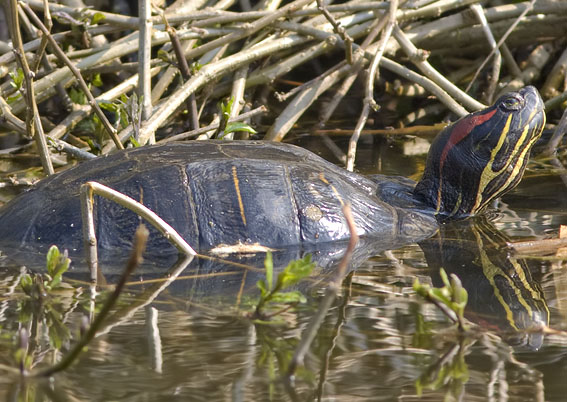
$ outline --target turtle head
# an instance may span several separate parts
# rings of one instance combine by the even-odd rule
[[[507,93],[498,99],[494,105],[484,110],[467,115],[444,129],[435,139],[428,154],[424,174],[414,190],[414,197],[434,208],[439,218],[443,220],[460,219],[480,212],[494,199],[504,194],[516,186],[524,173],[531,148],[540,136],[545,122],[544,103],[535,87],[529,86],[515,92]]]

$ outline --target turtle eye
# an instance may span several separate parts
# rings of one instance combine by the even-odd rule
[[[501,104],[502,108],[508,111],[515,111],[521,109],[524,105],[524,98],[517,95],[513,95],[505,98],[501,101]]]

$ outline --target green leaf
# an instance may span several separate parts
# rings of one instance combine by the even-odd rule
[[[257,133],[257,131],[249,125],[247,123],[239,122],[230,122],[232,123],[228,123],[224,131],[225,135],[234,132],[243,132],[241,131],[247,132],[253,134]]]
[[[100,22],[105,20],[105,18],[104,14],[98,12],[94,14],[91,20],[91,24],[94,25],[99,23]]]
[[[290,262],[288,265],[278,276],[276,288],[281,289],[285,289],[295,284],[304,278],[310,275],[315,265],[311,260],[311,255],[309,254],[302,259]]]
[[[87,99],[85,94],[80,90],[74,89],[76,88],[71,88],[69,92],[70,97],[73,102],[74,103],[83,105],[87,103]]]
[[[143,146],[132,136],[131,135],[130,140],[131,144],[135,147],[133,148],[137,148]]]
[[[23,274],[20,280],[20,286],[26,295],[30,296],[32,291],[33,284],[33,280],[31,276],[28,274]]]
[[[167,63],[171,63],[170,57],[168,52],[161,49],[159,49],[157,55],[158,59],[162,60],[162,61]]]
[[[273,261],[272,252],[268,251],[265,258],[264,264],[266,272],[266,276],[267,290],[270,291],[273,289]]]
[[[288,292],[281,292],[275,293],[271,299],[271,302],[276,303],[284,304],[301,303],[306,303],[306,298],[302,293],[298,291],[292,291]]]
[[[92,80],[91,79],[92,84],[96,87],[100,87],[103,85],[103,81],[102,81],[100,73],[96,73],[95,75],[94,73]]]
[[[24,80],[24,74],[22,69],[18,67],[15,71],[9,72],[9,76],[10,76],[12,80],[10,83],[11,86],[16,89],[20,89],[22,87]]]
[[[263,299],[267,296],[269,292],[268,292],[266,284],[264,280],[258,280],[257,284],[256,284],[257,286],[260,290],[261,294],[261,298]]]
[[[48,273],[51,277],[55,276],[55,272],[57,265],[59,261],[60,254],[59,250],[57,246],[53,245],[48,251],[46,258],[47,262],[46,263],[46,268]]]

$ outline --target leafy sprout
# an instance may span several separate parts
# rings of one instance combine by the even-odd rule
[[[444,286],[439,288],[433,288],[426,284],[422,284],[416,277],[413,286],[414,291],[420,296],[436,305],[439,309],[453,321],[457,323],[459,330],[464,331],[466,328],[464,316],[464,312],[468,299],[468,294],[457,275],[451,274],[450,279],[444,269],[440,269],[440,275]]]
[[[264,262],[266,273],[265,279],[259,280],[256,284],[260,291],[260,299],[256,307],[254,318],[264,320],[270,317],[264,311],[270,305],[295,305],[306,301],[305,297],[300,291],[284,291],[310,275],[313,270],[315,263],[311,261],[311,255],[307,255],[302,259],[296,260],[289,263],[278,275],[274,284],[273,265],[272,253],[268,252]],[[275,315],[281,312],[281,310],[276,313],[270,315]]]

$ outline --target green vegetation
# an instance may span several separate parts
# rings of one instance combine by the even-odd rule
[[[426,284],[421,284],[418,278],[415,279],[413,286],[415,292],[426,300],[434,304],[446,315],[453,321],[457,323],[459,330],[463,331],[467,328],[465,323],[464,312],[468,298],[468,293],[463,287],[461,282],[457,276],[453,274],[449,278],[444,269],[440,269],[440,273],[444,286],[440,288],[433,288]]]
[[[278,275],[275,284],[273,280],[273,263],[272,254],[268,252],[264,261],[265,266],[266,278],[257,282],[257,286],[260,290],[261,294],[252,317],[258,322],[262,322],[288,309],[290,307],[281,308],[282,305],[293,306],[306,301],[302,293],[298,291],[284,291],[310,275],[315,265],[311,260],[311,255],[307,255],[302,259],[290,262]],[[268,309],[272,313],[267,313]]]

